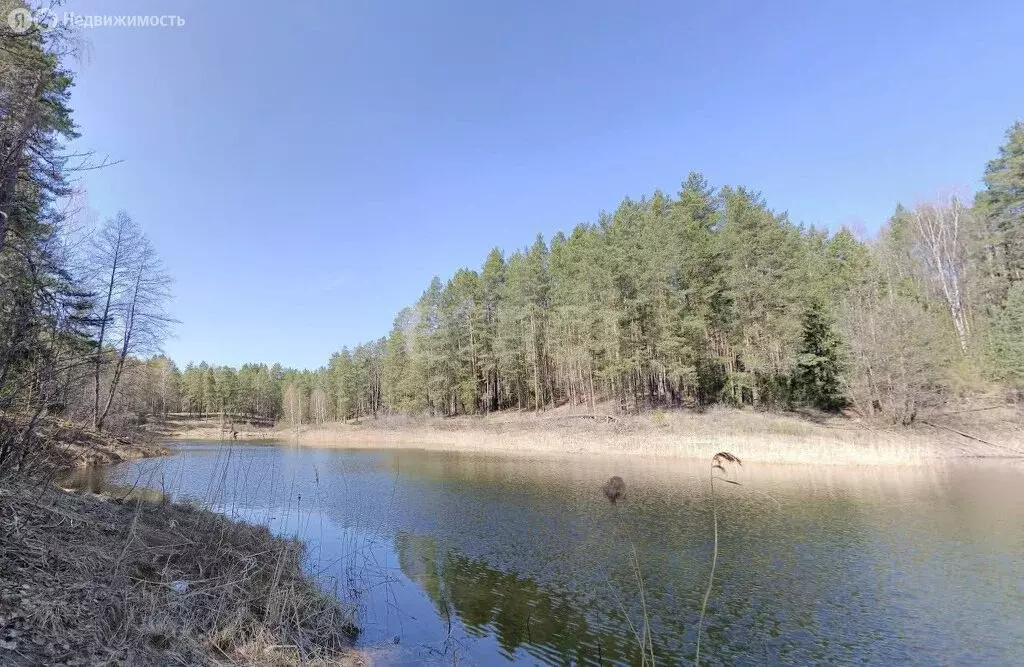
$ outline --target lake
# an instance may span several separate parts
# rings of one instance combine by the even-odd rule
[[[106,472],[111,483],[154,488],[302,539],[309,545],[307,566],[324,587],[359,609],[360,640],[379,664],[637,664],[645,608],[658,664],[693,663],[700,610],[712,562],[713,532],[710,463],[639,459],[517,458],[407,450],[353,450],[181,442],[172,456],[120,464]],[[1020,664],[1024,659],[1024,468],[1018,461],[909,468],[829,468],[747,465],[726,470],[735,484],[714,482],[719,532],[718,559],[701,642],[701,662],[707,664]],[[613,507],[600,488],[612,474],[625,479],[626,495]],[[635,551],[643,585],[642,593],[631,554]]]

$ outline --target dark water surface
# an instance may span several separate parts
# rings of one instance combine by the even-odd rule
[[[640,592],[630,560],[631,543],[638,552],[658,664],[692,663],[700,607],[711,563],[712,521],[707,465],[640,460],[520,459],[411,450],[361,451],[238,444],[220,445],[181,443],[172,457],[120,464],[108,473],[111,483],[147,486],[304,539],[310,547],[308,566],[326,588],[359,607],[362,644],[372,647],[377,664],[638,664],[637,631],[643,622]],[[1010,464],[915,469],[779,467],[747,465],[732,477],[744,485],[715,484],[719,517],[719,559],[702,642],[702,661],[711,664],[1024,664],[1024,468]],[[627,497],[614,508],[602,497],[600,486],[613,473],[627,482]]]

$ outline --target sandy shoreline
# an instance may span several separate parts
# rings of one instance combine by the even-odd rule
[[[798,415],[784,415],[734,410],[716,410],[703,413],[657,413],[639,416],[590,419],[584,415],[553,414],[531,415],[515,414],[447,419],[397,417],[364,420],[360,423],[332,423],[268,429],[247,428],[242,425],[222,427],[219,421],[171,423],[162,434],[168,439],[222,441],[278,441],[303,446],[353,448],[419,448],[431,450],[538,456],[549,455],[617,456],[686,459],[706,459],[725,449],[748,461],[824,465],[901,465],[956,458],[1024,458],[1024,436],[1015,415],[986,415],[969,423],[962,419],[951,425],[935,422],[911,429],[895,428],[839,417],[813,421]]]

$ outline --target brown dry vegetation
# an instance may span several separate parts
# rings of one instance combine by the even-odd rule
[[[0,622],[3,628],[0,662],[17,665],[62,664],[70,665],[341,664],[354,627],[350,615],[301,574],[302,545],[297,542],[273,537],[266,528],[239,523],[197,508],[139,501],[119,503],[105,497],[48,490],[40,500],[38,489],[18,485],[0,490]],[[175,582],[186,582],[182,591],[175,591]]]
[[[30,436],[28,446],[23,449],[28,455],[23,458],[20,472],[62,471],[85,466],[110,464],[126,460],[166,455],[171,451],[164,445],[136,433],[129,438],[105,432],[97,432],[68,421],[54,419],[44,421],[36,426]]]
[[[684,458],[706,460],[725,448],[747,460],[765,463],[801,463],[821,465],[906,464],[956,457],[1024,457],[1024,422],[1016,408],[1001,408],[933,416],[915,428],[895,427],[845,416],[827,416],[819,413],[783,414],[721,408],[700,413],[679,411],[657,412],[636,416],[594,417],[557,410],[540,413],[500,413],[485,417],[434,418],[394,417],[318,425],[280,426],[276,429],[236,428],[238,441],[279,440],[302,445],[331,447],[416,448],[513,454],[548,455],[572,454]],[[167,434],[182,439],[232,439],[217,420],[206,422],[178,422]]]
[[[166,422],[157,422],[146,426],[157,437],[168,439],[195,440],[210,440],[215,441],[235,439],[245,441],[277,440],[281,438],[282,429],[256,426],[243,423],[230,423],[215,415],[205,418],[190,418],[179,415],[169,415]]]
[[[351,612],[302,573],[302,543],[273,536],[266,527],[236,522],[198,507],[165,502],[161,497],[112,488],[109,495],[70,492],[53,486],[49,480],[76,464],[114,461],[159,453],[165,448],[133,447],[130,442],[49,422],[32,437],[46,434],[44,453],[33,453],[33,474],[10,473],[0,481],[0,665],[355,665],[367,662],[350,648],[356,631]]]

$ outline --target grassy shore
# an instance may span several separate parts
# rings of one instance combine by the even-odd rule
[[[34,476],[14,475],[0,480],[0,665],[360,665],[368,660],[351,649],[355,628],[352,611],[319,589],[302,571],[303,544],[275,536],[265,527],[236,522],[197,506],[169,503],[158,495],[113,488],[103,495],[67,491],[50,482],[71,462],[135,458],[160,451],[101,436],[102,452],[84,430],[75,441],[52,441],[51,469],[40,468]]]
[[[688,411],[656,412],[635,416],[591,416],[562,409],[539,413],[502,413],[484,417],[432,418],[392,417],[351,422],[261,429],[238,426],[225,427],[215,418],[205,422],[187,421],[172,422],[164,435],[171,438],[206,440],[282,441],[307,446],[355,448],[412,448],[519,455],[547,455],[630,456],[709,459],[718,451],[729,450],[747,461],[824,465],[897,465],[960,457],[1024,457],[1024,423],[1016,409],[970,410],[953,415],[934,415],[912,429],[841,416],[790,413],[782,414],[730,409],[715,409],[700,413]]]

